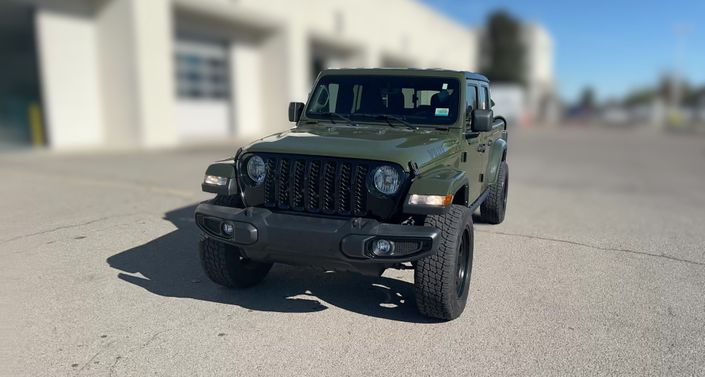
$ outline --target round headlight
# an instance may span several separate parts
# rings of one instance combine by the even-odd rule
[[[257,156],[254,156],[248,159],[247,166],[247,171],[248,177],[258,185],[265,181],[266,174],[266,167],[265,163],[261,157]]]
[[[390,166],[384,165],[377,168],[374,173],[373,179],[375,188],[380,192],[384,194],[390,195],[396,193],[400,186],[400,177],[398,171]]]

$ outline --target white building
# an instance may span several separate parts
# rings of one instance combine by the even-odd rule
[[[527,108],[530,113],[529,118],[541,121],[553,121],[557,116],[558,107],[554,78],[554,51],[553,40],[545,28],[537,24],[523,24],[522,29],[522,40],[525,46],[526,53],[525,58],[526,96]]]
[[[516,61],[517,68],[522,69],[525,80],[525,85],[517,83],[497,82],[492,82],[493,99],[496,104],[495,109],[504,116],[508,118],[511,125],[526,126],[536,124],[548,124],[556,121],[559,114],[559,104],[555,87],[554,72],[554,47],[552,37],[545,28],[538,24],[532,23],[521,23],[519,31],[519,37],[525,53],[522,62]],[[483,27],[477,31],[477,45],[482,47],[483,39],[487,37],[487,31]],[[483,65],[488,63],[483,61]]]
[[[11,87],[26,86],[31,87],[12,110],[21,115],[26,109],[41,108],[42,117],[30,116],[26,122],[0,120],[0,139],[14,127],[25,127],[35,139],[44,131],[48,146],[57,149],[95,148],[170,147],[200,140],[209,141],[241,137],[247,138],[286,129],[286,106],[289,101],[305,99],[316,72],[325,67],[369,67],[386,66],[439,67],[462,70],[476,70],[476,40],[469,29],[442,16],[414,0],[173,0],[15,0],[0,3],[0,40],[24,37],[31,48],[0,51],[0,56],[15,56],[20,62],[11,73]],[[17,91],[0,89],[0,113],[3,101],[15,101]]]

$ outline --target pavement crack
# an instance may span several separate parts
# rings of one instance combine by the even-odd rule
[[[113,376],[117,366],[123,359],[127,359],[133,352],[142,350],[148,346],[162,334],[172,330],[173,329],[165,329],[156,332],[151,335],[149,339],[140,345],[135,348],[130,349],[125,356],[117,355],[113,363],[109,369],[109,376]]]
[[[111,366],[109,370],[109,376],[112,377],[114,374],[115,368],[122,358],[123,357],[119,355],[117,356],[116,357],[114,362]]]
[[[659,254],[645,251],[629,249],[619,248],[604,247],[576,241],[554,238],[531,235],[517,233],[513,233],[476,229],[477,232],[487,233],[507,236],[511,236],[532,239],[569,244],[609,252],[617,252],[626,253],[659,258],[700,266],[705,266],[704,262],[695,261],[676,257],[665,254]]]
[[[138,213],[130,213],[126,214],[111,216],[107,216],[94,219],[79,223],[65,225],[59,226],[49,229],[37,232],[20,235],[3,240],[0,240],[0,245],[15,241],[21,239],[28,238],[36,236],[55,232],[61,230],[76,228],[97,223],[111,219],[116,218],[132,216]]]
[[[113,344],[115,343],[115,341],[111,341],[100,349],[78,370],[77,374],[80,374],[92,361],[109,347]]]
[[[128,179],[118,180],[109,179],[106,177],[89,177],[76,175],[70,172],[62,172],[33,169],[35,173],[41,173],[43,177],[51,177],[57,180],[81,185],[107,187],[119,189],[145,190],[147,191],[184,198],[194,198],[196,193],[190,191],[180,190],[169,187],[154,185],[147,182],[142,182]],[[26,174],[26,171],[22,169],[10,168],[8,170],[18,173]]]
[[[162,330],[155,333],[140,347],[140,349],[144,349],[146,347],[160,335],[168,331],[170,331],[170,329],[164,329],[166,330]]]
[[[80,223],[74,224],[64,225],[42,231],[26,234],[13,237],[0,241],[0,244],[4,244],[10,242],[21,239],[54,232],[65,229],[69,229],[83,226],[107,220],[112,217],[102,217],[99,218]]]

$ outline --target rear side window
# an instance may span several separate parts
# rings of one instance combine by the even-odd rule
[[[477,108],[477,87],[473,85],[469,84],[467,87],[466,102],[466,107],[470,107],[472,111],[473,110]]]
[[[486,86],[479,89],[479,98],[478,102],[479,109],[483,109],[484,110],[489,108],[488,93]]]

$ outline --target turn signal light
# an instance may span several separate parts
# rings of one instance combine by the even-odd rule
[[[440,207],[445,207],[449,205],[453,202],[453,195],[449,194],[444,196],[438,195],[425,195],[411,194],[408,203],[411,205],[420,205]]]

